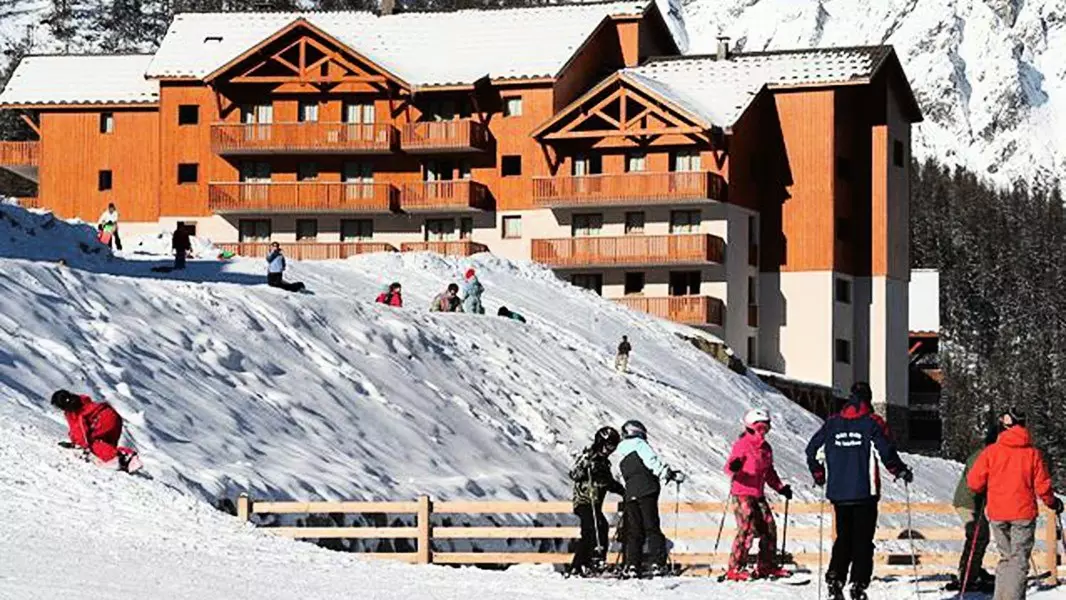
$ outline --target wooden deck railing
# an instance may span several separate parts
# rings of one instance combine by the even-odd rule
[[[725,246],[721,238],[708,234],[675,234],[658,236],[635,235],[615,237],[602,237],[598,236],[532,240],[532,257],[534,261],[556,267],[624,266],[723,263]]]
[[[395,188],[389,184],[330,182],[306,182],[233,183],[213,183],[209,185],[209,208],[217,213],[306,212],[335,212],[386,213],[398,210],[398,194]]]
[[[344,259],[356,255],[381,252],[395,252],[396,248],[390,244],[374,242],[297,242],[295,243],[281,243],[280,245],[286,257],[296,260],[329,260]],[[267,242],[216,243],[219,249],[229,251],[241,256],[250,257],[264,257],[268,254],[271,244]]]
[[[318,527],[282,526],[261,527],[262,531],[285,537],[301,539],[402,539],[414,541],[413,552],[363,553],[368,556],[422,564],[566,564],[573,556],[566,552],[458,552],[437,550],[433,543],[442,540],[567,540],[581,537],[578,526],[455,526],[435,521],[434,516],[447,515],[448,524],[457,520],[456,515],[491,515],[490,523],[501,521],[498,515],[571,515],[573,509],[570,501],[433,501],[427,496],[404,502],[260,502],[243,495],[237,501],[238,518],[246,521],[259,514],[372,514],[403,517],[392,521],[398,525],[381,527],[361,526]],[[924,573],[953,573],[957,568],[964,538],[963,526],[951,527],[918,525],[911,529],[882,526],[877,529],[876,541],[909,544],[909,537],[913,537],[917,552],[917,568]],[[708,543],[716,538],[718,527],[714,526],[726,508],[719,502],[664,502],[660,503],[663,533],[681,540]],[[819,539],[818,517],[820,504],[791,504],[788,532],[789,542],[813,542]],[[1043,510],[1042,531],[1038,536],[1044,551],[1033,554],[1050,573],[1046,583],[1057,584],[1059,550],[1055,515]],[[724,568],[728,560],[730,546],[727,542],[718,552],[672,552],[671,559],[681,565]],[[892,552],[880,550],[875,558],[878,573],[910,573],[913,568],[908,551]],[[947,503],[912,503],[912,513],[922,517],[937,515],[955,517],[955,508]],[[835,527],[832,508],[822,506],[825,522],[821,564],[827,564]],[[792,563],[813,569],[819,564],[819,552],[801,552],[791,554]],[[878,515],[899,518],[908,511],[904,503],[881,502]],[[927,548],[929,543],[953,542],[960,551],[946,552]],[[702,516],[711,526],[681,526],[684,520]],[[729,541],[735,534],[735,527],[726,527],[720,535]],[[619,513],[618,504],[606,503],[604,513]],[[782,530],[781,505],[773,507],[778,516],[778,530]],[[806,524],[798,524],[796,517],[806,520]],[[673,520],[676,509],[679,521]],[[986,560],[994,560],[990,552]]]
[[[417,122],[404,125],[401,130],[400,141],[401,148],[407,152],[475,151],[488,150],[491,138],[488,128],[480,122],[468,118],[454,120]]]
[[[0,141],[0,165],[5,166],[35,166],[39,165],[40,157],[40,143],[35,141]]]
[[[483,244],[466,240],[461,240],[457,241],[434,241],[401,243],[401,251],[406,252],[418,252],[423,251],[434,252],[446,256],[465,257],[484,252],[488,252],[488,247]]]
[[[491,210],[489,193],[486,185],[470,180],[451,180],[447,181],[430,181],[403,185],[400,194],[400,206],[402,210],[413,212],[484,210]]]
[[[537,205],[547,207],[573,207],[668,203],[690,201],[722,200],[725,184],[721,176],[710,172],[642,172],[638,173],[606,174],[568,177],[533,177],[533,200]]]
[[[627,296],[614,299],[618,302],[632,309],[642,311],[666,319],[685,324],[696,325],[722,325],[724,304],[720,299],[706,296],[649,297],[635,296]]]
[[[380,123],[366,124],[331,122],[297,122],[293,123],[249,124],[215,124],[211,126],[211,141],[213,150],[220,154],[305,153],[389,153],[395,149],[398,136],[396,129],[392,125]]]

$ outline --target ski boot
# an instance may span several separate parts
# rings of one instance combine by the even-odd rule
[[[757,567],[752,575],[752,579],[770,579],[770,580],[786,578],[792,575],[788,570],[780,567]]]
[[[730,568],[725,575],[724,580],[738,582],[750,580],[752,577],[750,573],[742,569],[734,568]]]
[[[641,578],[641,570],[636,566],[632,565],[628,565],[624,567],[620,574],[620,579],[637,579]]]
[[[866,586],[864,585],[853,583],[850,590],[850,600],[868,600],[868,597],[866,593]]]
[[[650,578],[656,578],[666,576],[672,574],[668,568],[664,565],[657,564],[653,564],[650,568],[647,575]]]
[[[827,578],[826,581],[829,600],[845,600],[844,591],[844,582],[835,579]]]

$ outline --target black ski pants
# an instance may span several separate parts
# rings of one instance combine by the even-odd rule
[[[666,541],[661,529],[658,508],[659,492],[642,497],[627,499],[624,505],[625,549],[625,563],[627,567],[641,568],[645,542],[647,542],[650,560],[653,565],[664,565],[666,560],[665,549]]]
[[[609,545],[609,524],[602,512],[602,507],[591,504],[582,504],[575,507],[574,512],[580,519],[580,525],[581,537],[576,544],[575,553],[571,565],[571,570],[576,570],[583,567],[589,567],[595,562],[603,562],[606,557],[607,549]]]
[[[967,512],[968,519],[965,524],[965,539],[963,551],[960,557],[958,576],[961,583],[967,576],[968,569],[971,585],[980,571],[990,539],[990,529],[988,520],[984,515],[983,506],[978,505],[977,511]],[[973,556],[972,563],[970,559],[971,548]]]
[[[301,282],[284,282],[282,273],[268,273],[267,278],[267,282],[269,286],[279,288],[291,292],[297,292],[303,290],[306,286]]]
[[[877,524],[878,506],[875,501],[852,504],[833,504],[836,521],[836,538],[833,545],[831,557],[825,579],[845,583],[850,566],[850,582],[864,588],[870,584],[873,568],[874,545],[873,541]]]

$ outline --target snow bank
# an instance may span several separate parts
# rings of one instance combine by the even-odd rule
[[[688,329],[624,308],[562,282],[540,266],[487,256],[462,261],[426,254],[380,254],[344,261],[292,264],[287,277],[305,281],[316,295],[292,295],[263,286],[262,260],[192,261],[186,273],[158,274],[150,268],[170,259],[139,256],[129,260],[81,250],[88,229],[4,205],[0,211],[0,292],[5,308],[0,320],[0,413],[19,423],[29,415],[47,417],[46,436],[59,438],[64,430],[46,400],[53,389],[65,387],[111,402],[126,418],[131,441],[142,450],[148,470],[161,480],[212,500],[250,489],[255,496],[279,499],[400,499],[426,492],[438,498],[567,499],[569,458],[600,426],[638,417],[650,427],[652,441],[668,462],[692,474],[686,498],[721,498],[727,489],[722,465],[747,408],[763,405],[774,415],[772,438],[781,470],[802,498],[815,499],[802,458],[803,447],[819,421],[759,382],[733,373],[675,335]],[[528,317],[527,325],[491,316],[427,313],[430,298],[469,266],[477,268],[486,290],[486,310],[493,315],[502,303]],[[917,464],[916,500],[946,500],[958,470],[954,463],[914,458]],[[372,304],[372,298],[392,280],[403,282],[406,307],[399,310]],[[632,375],[612,371],[613,348],[623,333],[633,342]],[[889,482],[887,495],[900,499],[903,489]]]

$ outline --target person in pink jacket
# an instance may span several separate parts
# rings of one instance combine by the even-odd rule
[[[776,526],[771,508],[765,497],[764,489],[766,484],[787,499],[793,498],[791,488],[782,482],[774,467],[772,449],[765,439],[771,425],[769,413],[762,409],[752,409],[744,417],[745,431],[734,444],[724,470],[731,476],[731,495],[735,502],[736,537],[733,544],[726,579],[733,581],[743,581],[754,578],[778,578],[790,575],[776,560]],[[751,546],[756,537],[760,537],[760,547],[756,567],[750,574],[745,568]]]

